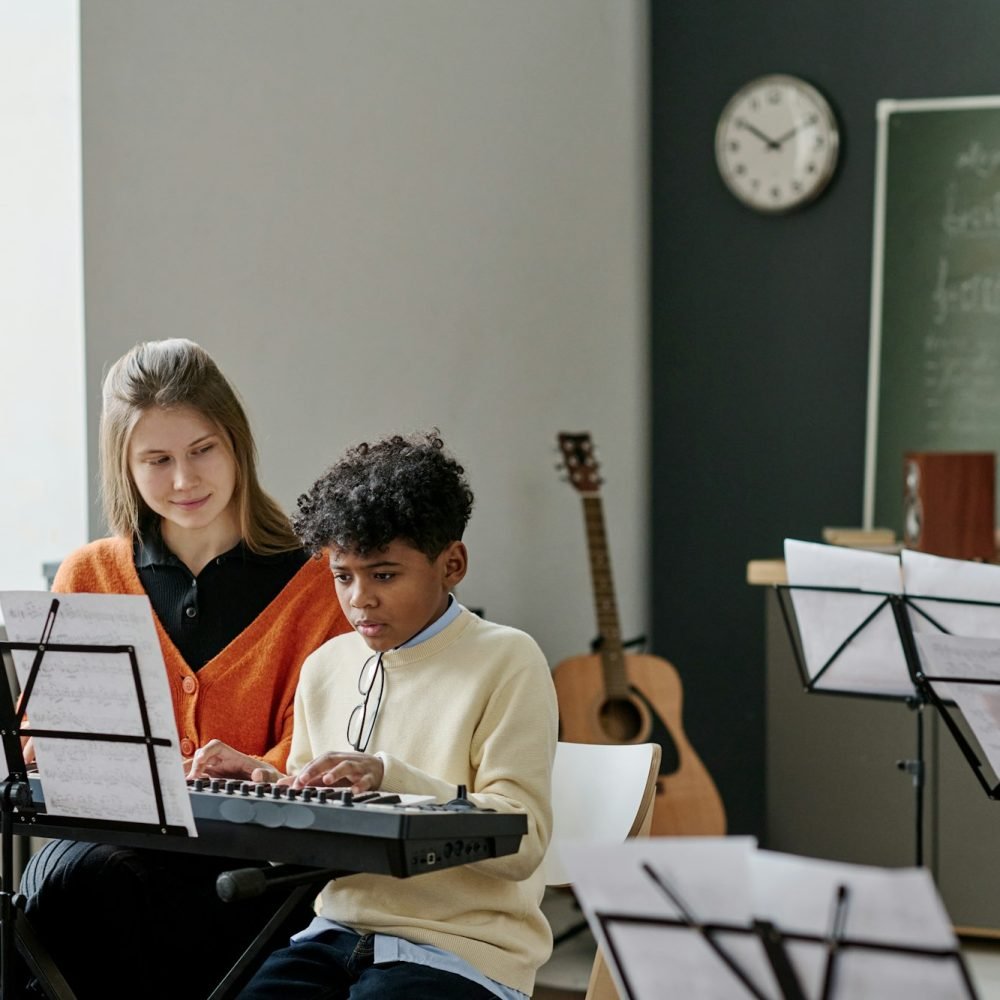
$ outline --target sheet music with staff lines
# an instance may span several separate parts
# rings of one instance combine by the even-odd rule
[[[0,592],[0,607],[10,642],[39,643],[54,599],[58,605],[48,645],[133,646],[152,738],[170,740],[170,745],[153,748],[168,825],[184,826],[193,837],[196,832],[187,790],[166,670],[147,596],[92,594],[52,594],[48,592]],[[147,743],[113,742],[82,738],[39,737],[33,740],[49,813],[60,816],[156,824],[158,817]],[[143,737],[142,717],[129,655],[121,652],[72,652],[46,649],[26,708],[31,729]],[[25,690],[36,650],[11,651],[19,686]]]
[[[782,1000],[795,993],[782,986],[765,947],[769,936],[779,938],[804,1000],[974,1000],[975,995],[949,917],[927,868],[891,869],[814,859],[760,850],[749,837],[705,838],[635,838],[622,844],[564,843],[559,851],[586,916],[607,957],[621,996],[634,1000],[657,1000],[665,996],[709,998],[713,1000]]]

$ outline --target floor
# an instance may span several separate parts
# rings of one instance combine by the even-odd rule
[[[1000,941],[964,941],[962,950],[979,995],[980,1000],[1000,1000]]]
[[[587,930],[567,940],[556,948],[551,959],[539,972],[533,1000],[584,1000],[595,949],[594,939]],[[978,1000],[1000,1000],[1000,940],[977,940],[962,941],[962,951],[977,991]],[[543,907],[556,934],[579,921],[579,913],[571,896],[563,892],[548,891]]]

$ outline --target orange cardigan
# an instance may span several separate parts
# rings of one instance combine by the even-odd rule
[[[154,613],[154,619],[166,666],[183,757],[188,757],[209,739],[218,738],[243,753],[262,758],[284,772],[291,741],[294,695],[302,663],[306,656],[330,638],[350,629],[336,597],[332,575],[326,560],[309,560],[266,608],[240,635],[196,672],[188,666]],[[131,539],[105,538],[81,547],[62,563],[53,584],[53,591],[145,595],[134,564]]]

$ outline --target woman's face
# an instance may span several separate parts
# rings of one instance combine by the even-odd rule
[[[161,517],[165,540],[178,533],[218,530],[231,532],[236,523],[234,496],[237,474],[236,463],[220,430],[200,412],[190,407],[165,408],[153,407],[144,412],[133,429],[128,448],[128,468],[138,491],[149,508]]]

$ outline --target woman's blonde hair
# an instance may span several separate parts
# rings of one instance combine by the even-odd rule
[[[204,349],[189,340],[177,338],[139,344],[116,362],[104,378],[100,438],[101,493],[107,522],[113,533],[132,538],[156,525],[157,516],[144,502],[129,471],[128,455],[131,433],[143,413],[153,407],[169,408],[191,407],[216,426],[237,467],[234,501],[243,542],[255,553],[266,554],[296,549],[300,544],[279,504],[261,488],[257,474],[257,452],[247,416],[236,392]]]

